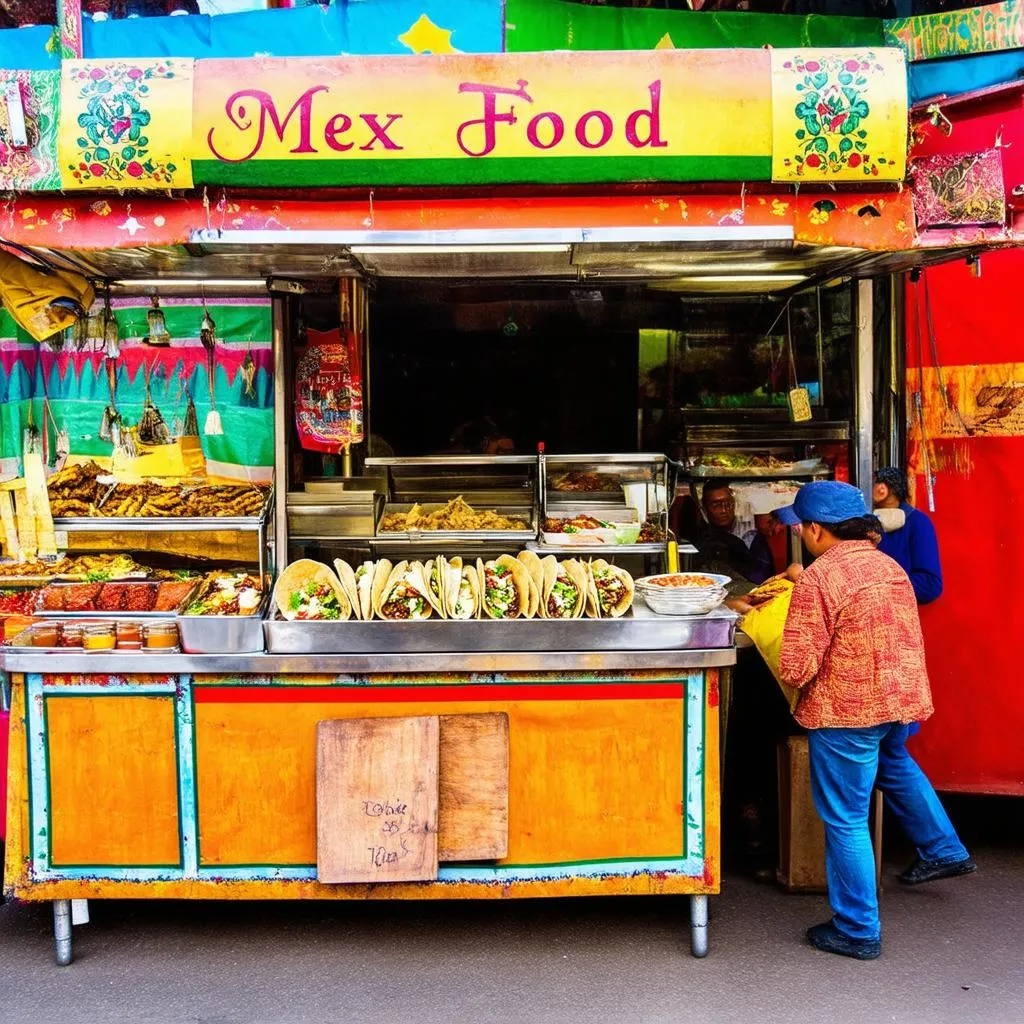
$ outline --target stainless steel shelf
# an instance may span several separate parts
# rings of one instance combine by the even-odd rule
[[[686,670],[735,665],[735,647],[715,649],[634,651],[542,652],[530,651],[490,653],[447,652],[431,654],[299,655],[242,654],[224,655],[145,655],[61,654],[23,653],[0,649],[0,669],[18,673],[103,675],[163,674],[180,675],[219,674],[267,677],[299,674],[364,676],[378,673],[403,675],[465,673],[481,674],[535,672],[599,672],[603,671]],[[373,687],[367,687],[367,701],[373,701]],[[521,685],[520,679],[508,685]]]
[[[204,517],[200,518],[168,517],[98,517],[55,518],[53,522],[55,530],[71,532],[110,532],[114,531],[131,532],[210,532],[222,530],[257,532],[265,525],[266,517]]]
[[[532,542],[526,545],[527,549],[542,553],[554,554],[559,553],[569,554],[640,555],[653,554],[664,555],[666,548],[666,543],[631,544],[601,544],[583,545],[577,544],[553,545],[540,542]],[[684,552],[681,546],[680,553],[695,553],[696,549],[691,552]]]

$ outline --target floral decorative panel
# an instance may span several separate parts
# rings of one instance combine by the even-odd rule
[[[193,59],[165,58],[155,59],[94,61],[82,59],[63,63],[61,97],[60,166],[64,189],[166,190],[193,186],[191,162]]]
[[[831,49],[812,51],[780,49],[771,50],[773,127],[772,180],[777,181],[847,181],[870,182],[902,180],[905,174],[907,145],[907,87],[905,57],[901,50],[880,48],[876,50]]]

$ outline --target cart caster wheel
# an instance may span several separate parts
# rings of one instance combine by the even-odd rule
[[[55,953],[57,966],[68,966],[72,961],[72,927],[71,904],[70,900],[54,900],[53,905],[54,921]]]
[[[692,896],[690,909],[691,925],[691,953],[696,958],[703,958],[707,956],[708,950],[708,901],[706,896]]]

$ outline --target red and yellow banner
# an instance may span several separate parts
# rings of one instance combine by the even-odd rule
[[[722,49],[339,58],[112,62],[69,62],[64,72],[61,160],[65,188],[163,189],[198,184],[292,187],[659,181],[901,180],[905,172],[907,92],[903,54],[896,50],[863,51],[727,50]],[[139,138],[146,140],[145,160],[139,156]]]

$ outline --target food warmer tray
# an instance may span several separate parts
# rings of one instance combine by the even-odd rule
[[[263,618],[270,595],[265,594],[256,612],[251,615],[193,615],[179,614],[176,618],[181,646],[187,654],[261,653],[264,649]]]
[[[535,506],[505,506],[492,509],[481,509],[477,511],[494,511],[501,515],[522,520],[529,524],[526,530],[462,530],[456,531],[432,530],[382,531],[379,524],[388,514],[409,512],[413,507],[413,503],[387,503],[376,528],[376,540],[410,542],[418,544],[438,542],[451,543],[479,541],[521,543],[537,539],[538,525]],[[445,502],[421,503],[419,507],[428,513],[444,507]]]
[[[480,653],[518,651],[614,651],[683,650],[733,647],[737,614],[721,608],[702,616],[660,616],[636,604],[630,612],[618,619],[545,620],[541,619],[503,621],[490,619],[466,621],[431,619],[418,622],[398,622],[349,620],[344,622],[290,621],[270,617],[263,623],[268,651],[273,654],[395,654],[453,652]]]

